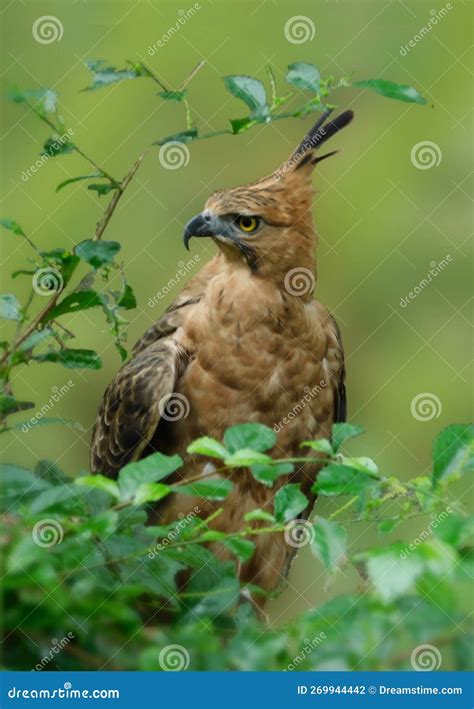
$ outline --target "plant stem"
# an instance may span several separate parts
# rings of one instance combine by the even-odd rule
[[[62,289],[58,289],[44,307],[36,316],[22,335],[18,337],[12,345],[5,352],[0,362],[2,364],[7,361],[9,357],[13,354],[20,344],[26,340],[28,336],[34,332],[42,322],[45,317],[55,306],[62,292]]]
[[[340,514],[350,508],[359,498],[358,496],[354,496],[346,503],[341,507],[339,508],[328,517],[329,520],[332,520],[339,516]]]
[[[148,147],[139,157],[132,166],[132,167],[120,184],[119,188],[115,192],[101,220],[97,224],[94,238],[96,240],[100,240],[123,194],[133,178],[141,164],[148,151]]]
[[[185,89],[185,88],[196,75],[202,68],[205,64],[207,60],[201,60],[191,72],[183,81],[179,86],[178,90],[181,91]]]
[[[88,156],[75,144],[73,144],[73,149],[86,160],[100,173],[102,177],[107,178],[110,182],[114,184],[118,184],[117,180],[114,178],[102,168],[93,160]]]
[[[151,71],[149,67],[142,62],[141,63],[141,64],[149,74],[150,78],[158,84],[162,90],[168,92],[169,90],[153,71]]]

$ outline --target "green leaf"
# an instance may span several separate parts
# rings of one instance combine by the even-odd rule
[[[64,287],[66,286],[80,262],[79,258],[65,249],[61,248],[57,248],[48,252],[42,251],[41,254],[44,257],[48,264],[57,265],[59,266],[62,274]]]
[[[247,105],[250,110],[250,118],[263,120],[268,118],[269,114],[269,109],[264,86],[262,82],[251,77],[234,75],[225,77],[224,78],[225,85],[232,95],[241,100]]]
[[[161,453],[155,453],[137,462],[130,463],[122,468],[119,473],[118,480],[121,493],[122,499],[126,500],[132,498],[138,489],[142,484],[158,482],[165,478],[182,466],[182,458],[178,455],[167,456]]]
[[[377,485],[375,479],[364,472],[356,471],[352,468],[334,463],[330,463],[321,470],[312,489],[313,492],[329,496],[336,495],[356,495]]]
[[[271,488],[279,476],[293,472],[294,467],[292,463],[266,463],[262,464],[253,464],[250,469],[253,476],[257,481]]]
[[[239,581],[234,577],[228,576],[219,581],[214,579],[213,587],[208,591],[204,592],[194,606],[190,609],[188,614],[191,621],[197,618],[206,618],[215,620],[218,616],[226,614],[238,603],[240,594],[240,586]]]
[[[227,429],[224,434],[224,441],[228,449],[232,454],[242,449],[250,449],[261,452],[271,449],[276,443],[277,438],[276,434],[271,428],[259,423],[241,423],[233,426]]]
[[[43,156],[47,156],[54,157],[61,154],[69,154],[74,151],[75,147],[74,144],[69,141],[69,138],[64,141],[58,136],[52,136],[46,140],[43,146],[43,152],[40,154]]]
[[[45,319],[45,323],[51,321],[67,313],[76,312],[95,307],[102,306],[103,302],[102,298],[96,291],[79,291],[71,293],[62,299],[47,315]]]
[[[173,492],[188,495],[197,496],[208,499],[215,500],[222,500],[226,498],[233,488],[233,485],[231,481],[226,479],[211,479],[208,481],[204,480],[186,484],[184,484],[173,487]]]
[[[186,96],[186,91],[182,90],[183,91],[162,91],[157,94],[165,100],[169,100],[178,102],[182,102]]]
[[[314,521],[314,538],[311,544],[311,548],[314,553],[322,562],[327,569],[334,569],[341,565],[345,561],[346,555],[346,545],[347,535],[346,530],[337,523],[317,516]]]
[[[10,277],[15,278],[19,275],[26,275],[31,276],[35,274],[36,270],[19,269],[13,272],[12,273]]]
[[[105,183],[96,183],[88,185],[87,189],[92,190],[97,192],[98,196],[101,196],[109,194],[112,191],[119,189],[119,185],[116,183],[107,182]]]
[[[198,138],[198,131],[195,127],[166,137],[155,142],[155,144],[160,145],[160,146],[170,142],[178,142],[187,143],[192,141]]]
[[[246,562],[252,557],[255,550],[255,543],[249,540],[238,537],[229,537],[224,541],[224,545],[242,562]]]
[[[122,247],[118,242],[114,241],[94,240],[90,239],[80,242],[75,248],[75,254],[96,269],[100,268],[101,266],[110,264]]]
[[[276,520],[279,522],[287,522],[297,517],[299,513],[303,511],[308,506],[308,500],[304,494],[300,491],[300,484],[287,484],[278,490],[274,499],[274,507]]]
[[[32,419],[19,422],[12,426],[12,430],[18,430],[24,433],[30,432],[29,430],[46,425],[64,425],[76,430],[83,432],[87,431],[79,422],[59,417],[42,417],[38,418],[34,417]]]
[[[109,478],[99,474],[80,477],[74,481],[76,485],[104,491],[116,499],[120,499],[120,492],[117,483]]]
[[[15,221],[11,219],[7,218],[5,219],[0,219],[0,225],[4,226],[4,227],[12,232],[17,235],[26,236],[20,225]]]
[[[38,362],[43,362],[58,363],[68,368],[74,368],[100,369],[102,366],[102,362],[99,356],[95,351],[86,349],[73,349],[63,348],[62,350],[56,351],[52,351],[39,355],[35,355],[32,359]]]
[[[218,441],[212,437],[204,436],[193,441],[187,448],[187,452],[191,454],[197,454],[222,459],[228,456],[228,450]]]
[[[96,172],[89,175],[79,176],[67,179],[58,184],[55,191],[58,192],[67,186],[76,182],[91,179],[102,176],[100,172]]]
[[[18,321],[22,319],[21,312],[21,305],[15,296],[11,294],[2,294],[0,297],[0,317],[9,320],[13,320]]]
[[[389,602],[414,590],[416,585],[421,578],[427,575],[433,575],[439,578],[451,575],[457,564],[456,556],[452,549],[438,542],[424,542],[418,546],[413,543],[406,546],[400,543],[389,545],[384,548],[372,549],[354,556],[354,563],[365,563],[367,573],[378,594],[384,601]]]
[[[464,517],[453,512],[449,513],[449,506],[448,510],[444,510],[431,522],[431,526],[435,535],[445,543],[457,548],[464,546],[471,542],[474,535],[474,515]]]
[[[244,467],[259,464],[266,464],[272,461],[271,457],[263,453],[261,453],[252,449],[244,449],[239,450],[225,458],[224,462],[226,466],[233,468]]]
[[[95,515],[84,522],[81,523],[77,529],[77,534],[82,536],[85,532],[88,538],[91,535],[97,536],[105,540],[113,534],[115,533],[118,525],[118,513],[113,510],[107,510]]]
[[[39,109],[42,116],[44,112],[51,113],[56,113],[57,107],[57,94],[52,90],[47,89],[31,90],[22,90],[15,87],[8,92],[9,99],[16,103],[33,102],[36,104],[40,104],[39,107],[35,104],[35,109]]]
[[[335,452],[337,452],[343,443],[350,438],[358,436],[363,433],[363,429],[359,426],[347,423],[337,423],[333,425],[332,432],[332,445]]]
[[[36,330],[30,335],[18,346],[17,351],[22,352],[26,352],[33,349],[39,344],[47,339],[51,338],[53,334],[52,328],[45,327],[41,330]]]
[[[379,472],[378,467],[375,462],[371,459],[367,457],[350,457],[340,456],[341,463],[345,466],[361,472],[365,473],[374,477],[378,477]]]
[[[118,307],[127,310],[133,309],[137,307],[137,303],[135,295],[132,288],[129,284],[126,284],[123,292],[120,298],[117,303]]]
[[[2,415],[11,414],[16,412],[33,408],[36,405],[32,402],[22,401],[17,400],[12,396],[4,394],[0,394],[0,414]]]
[[[319,95],[320,80],[320,74],[317,68],[312,64],[304,62],[296,62],[298,63],[293,63],[288,66],[288,71],[286,75],[286,81],[300,89],[311,91]]]
[[[88,68],[92,71],[93,75],[92,84],[81,91],[91,91],[99,89],[121,81],[150,76],[150,72],[140,63],[133,65],[130,62],[130,67],[126,69],[117,69],[116,67],[108,65],[104,60],[92,60],[87,62]]]
[[[213,542],[217,541],[221,541],[228,538],[226,532],[221,532],[217,530],[207,530],[200,536],[200,540]]]
[[[232,133],[235,135],[242,133],[254,126],[262,122],[261,120],[254,119],[247,117],[236,119],[230,119],[232,129]]]
[[[8,464],[0,464],[0,478],[1,482],[0,491],[3,497],[9,497],[19,498],[30,493],[36,495],[39,491],[50,488],[49,482],[36,476],[31,470],[19,466]]]
[[[301,443],[301,447],[308,447],[315,451],[324,453],[331,456],[334,452],[331,444],[327,439],[316,439],[318,440],[305,441]]]
[[[378,79],[354,81],[353,86],[361,88],[368,88],[385,97],[406,102],[411,102],[421,104],[426,104],[427,102],[419,93],[416,89],[408,85],[400,84],[388,80]]]
[[[460,475],[470,470],[474,470],[474,425],[470,425],[454,424],[447,427],[441,431],[435,439],[433,445],[433,480],[434,484],[446,481],[455,476]]]
[[[266,521],[270,523],[274,523],[276,521],[274,515],[271,514],[261,509],[254,509],[244,515],[244,521]]]
[[[172,492],[172,488],[161,483],[142,483],[136,491],[133,500],[133,504],[137,506],[147,502],[157,501],[165,497]]]
[[[68,512],[72,510],[76,510],[81,506],[84,493],[73,484],[65,484],[50,488],[40,493],[32,502],[30,508],[31,513],[36,514],[40,513],[46,510],[61,512]]]

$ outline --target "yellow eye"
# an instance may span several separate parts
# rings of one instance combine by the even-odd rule
[[[254,217],[250,216],[240,216],[238,219],[238,224],[239,228],[243,230],[244,232],[249,233],[255,231],[258,226],[258,219]]]

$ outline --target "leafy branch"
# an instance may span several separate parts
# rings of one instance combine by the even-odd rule
[[[69,479],[57,467],[44,462],[33,472],[13,465],[3,466],[3,500],[6,511],[2,532],[7,593],[6,632],[23,649],[20,655],[10,652],[15,669],[37,661],[38,645],[28,647],[25,634],[16,634],[18,604],[29,615],[36,600],[37,579],[47,578],[51,591],[42,600],[40,616],[35,616],[35,634],[46,641],[52,622],[70,630],[73,618],[79,618],[72,651],[58,659],[61,667],[87,667],[100,656],[104,635],[113,646],[114,663],[125,669],[157,669],[156,650],[170,642],[183,644],[191,653],[193,669],[209,669],[209,658],[219,656],[219,669],[243,669],[236,659],[236,647],[253,647],[254,663],[280,670],[294,662],[311,638],[324,635],[324,644],[305,653],[300,669],[318,668],[318,663],[342,661],[352,668],[364,656],[364,668],[403,667],[414,646],[432,637],[457,652],[467,631],[463,610],[454,601],[453,588],[460,590],[469,567],[474,518],[457,506],[446,506],[447,488],[473,469],[474,426],[450,425],[434,441],[433,473],[402,484],[380,473],[372,458],[347,456],[340,450],[363,430],[347,423],[334,426],[331,441],[318,439],[301,444],[311,454],[296,457],[295,464],[267,456],[275,441],[275,432],[259,424],[240,424],[227,430],[222,441],[208,438],[196,439],[187,450],[200,463],[215,459],[224,475],[191,483],[178,479],[182,458],[157,453],[121,469],[117,481],[97,475]],[[278,637],[263,623],[255,600],[275,595],[238,579],[240,569],[251,562],[259,535],[285,535],[297,549],[307,544],[331,580],[343,568],[353,567],[364,581],[363,593],[342,595],[278,628]],[[251,510],[244,515],[242,528],[229,534],[218,529],[223,502],[233,489],[233,473],[244,475],[243,462],[257,483],[273,489],[268,508]],[[343,517],[349,503],[358,507],[357,521],[378,522],[381,535],[392,534],[395,525],[382,527],[386,520],[400,524],[422,514],[425,521],[416,543],[392,542],[362,550],[348,539]],[[311,465],[316,461],[322,466],[312,491],[338,503],[338,516],[306,518],[311,500],[291,478],[302,461]],[[168,494],[189,495],[202,500],[187,516],[160,526],[147,525],[147,513]],[[79,620],[107,601],[108,617],[114,618],[114,633],[110,637],[103,613],[85,633]],[[368,623],[380,640],[363,642],[355,654],[349,638],[365,638]],[[222,562],[214,553],[224,547],[234,560]],[[215,509],[203,519],[198,513],[204,503]],[[285,650],[273,645],[275,637],[283,638]],[[185,586],[177,579],[184,570],[189,576]],[[397,494],[397,512],[387,491]],[[122,637],[133,638],[130,649]],[[211,637],[215,651],[208,652]],[[144,626],[142,614],[151,619]],[[159,618],[165,608],[168,619]],[[68,608],[61,616],[57,608]]]

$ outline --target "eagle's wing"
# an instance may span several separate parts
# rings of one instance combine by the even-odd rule
[[[139,458],[153,437],[170,394],[174,391],[177,380],[185,370],[193,355],[188,346],[183,345],[179,333],[183,320],[202,297],[208,282],[216,270],[216,261],[212,258],[190,282],[159,320],[148,329],[134,347],[132,358],[123,366],[107,389],[100,405],[92,436],[90,463],[92,471],[115,477],[121,467]]]
[[[169,396],[173,391],[180,367],[184,360],[184,355],[178,343],[172,338],[166,338],[148,346],[126,363],[106,390],[97,417],[93,432],[91,451],[91,468],[93,472],[114,476],[123,465],[138,458],[154,434]]]
[[[115,476],[124,465],[139,458],[154,435],[169,396],[174,390],[178,378],[184,371],[193,354],[180,341],[178,330],[189,310],[201,299],[206,283],[213,271],[210,261],[178,297],[158,321],[147,330],[134,347],[132,358],[123,366],[107,389],[100,405],[92,436],[90,463],[92,472]]]
[[[334,423],[345,423],[347,419],[346,388],[345,383],[345,372],[344,353],[340,331],[335,319],[331,315],[331,319],[334,329],[336,352],[337,369],[335,378],[334,391]]]

